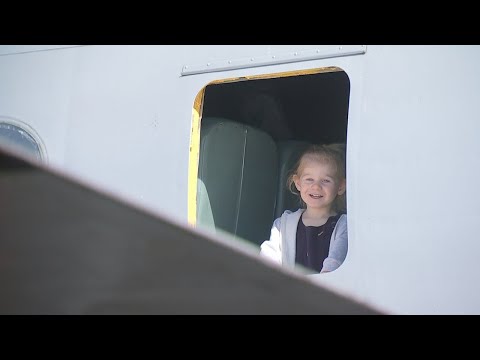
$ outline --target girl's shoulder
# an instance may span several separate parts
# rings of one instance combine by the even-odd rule
[[[300,215],[306,210],[305,209],[299,209],[294,211],[290,210],[285,210],[281,216],[274,221],[279,221],[283,219],[286,219],[299,216],[298,217],[300,218]]]
[[[295,211],[289,210],[285,210],[280,217],[276,218],[274,221],[274,225],[276,225],[278,227],[282,221],[286,221],[289,219],[296,217],[300,218],[301,214],[305,209],[300,208]]]
[[[295,211],[289,210],[285,210],[282,215],[281,218],[283,217],[287,217],[299,215],[305,211],[305,209],[301,208],[300,208]]]
[[[285,210],[282,215],[279,218],[275,219],[275,222],[278,223],[283,219],[285,220],[293,218],[300,218],[300,217],[305,210],[305,209],[300,208],[300,209],[294,211],[290,210]]]
[[[345,220],[345,222],[347,218],[347,214],[346,213],[342,213],[342,215],[341,213],[339,219]]]
[[[347,215],[346,213],[342,213],[338,219],[337,224],[337,225],[344,226],[346,227],[347,225]]]

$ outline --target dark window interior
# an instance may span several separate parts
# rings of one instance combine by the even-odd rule
[[[315,143],[346,142],[349,94],[350,89],[348,77],[344,71],[333,72],[255,80],[250,80],[210,85],[206,87],[202,117],[224,117],[232,120],[262,128],[271,134],[275,140],[295,139]],[[262,126],[262,122],[270,118],[270,126]]]

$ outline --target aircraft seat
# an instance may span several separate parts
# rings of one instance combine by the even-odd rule
[[[276,145],[271,136],[259,129],[223,118],[209,117],[202,119],[200,139],[200,152],[197,197],[197,225],[213,229],[221,229],[241,238],[259,245],[269,238],[271,226],[274,219],[275,201],[277,193],[278,160]]]

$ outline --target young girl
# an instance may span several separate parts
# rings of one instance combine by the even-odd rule
[[[261,245],[260,254],[284,266],[292,268],[299,265],[315,273],[332,271],[338,268],[344,261],[347,251],[347,224],[345,195],[346,187],[345,149],[343,144],[332,144],[328,145],[312,145],[301,156],[288,180],[289,190],[300,196],[302,207],[294,212],[287,210],[273,222],[270,239]]]

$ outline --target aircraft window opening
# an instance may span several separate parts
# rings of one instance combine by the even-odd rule
[[[273,220],[287,209],[299,209],[298,199],[286,188],[286,177],[303,149],[309,144],[347,143],[347,130],[350,82],[347,74],[340,68],[330,68],[291,73],[274,74],[270,77],[237,81],[227,81],[211,83],[204,88],[200,127],[197,198],[195,203],[196,209],[196,226],[226,231],[239,238],[259,246],[263,241],[268,240]],[[263,210],[257,211],[256,204]],[[258,159],[260,152],[263,157]]]

